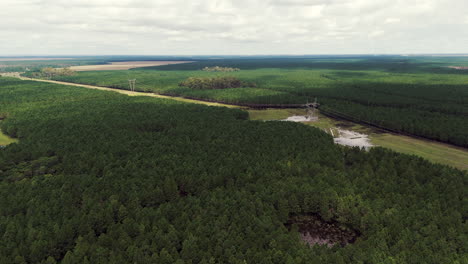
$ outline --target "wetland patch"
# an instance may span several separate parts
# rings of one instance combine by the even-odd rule
[[[317,245],[326,245],[330,247],[337,245],[343,246],[355,242],[355,241],[359,235],[358,231],[353,229],[346,225],[335,221],[326,221],[317,214],[310,213],[308,214],[296,214],[290,215],[288,221],[285,225],[291,230],[294,225],[296,225],[300,234],[302,241],[310,246]]]

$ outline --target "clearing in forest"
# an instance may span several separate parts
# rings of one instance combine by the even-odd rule
[[[1,129],[0,132],[0,147],[5,146],[12,143],[17,142],[17,139],[14,139],[2,133]]]

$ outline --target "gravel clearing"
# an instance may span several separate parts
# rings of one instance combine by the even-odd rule
[[[366,149],[366,150],[374,146],[374,145],[370,143],[370,138],[369,140],[368,135],[348,130],[337,128],[338,133],[337,137],[334,138],[334,142],[337,144],[354,147],[356,146],[359,147]]]
[[[286,119],[282,120],[284,121],[299,122],[310,122],[315,121],[319,118],[315,117],[305,116],[299,116],[295,115],[297,116],[291,116]]]

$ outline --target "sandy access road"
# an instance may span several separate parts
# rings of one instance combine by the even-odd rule
[[[0,73],[0,76],[11,77],[20,78],[18,79],[25,80],[43,82],[72,86],[81,87],[91,89],[95,89],[99,90],[116,92],[121,94],[125,94],[131,96],[146,96],[158,98],[169,99],[178,101],[182,102],[200,104],[211,106],[216,106],[232,108],[246,108],[240,106],[211,102],[204,101],[185,98],[181,97],[161,95],[159,94],[143,92],[134,92],[127,90],[123,90],[114,88],[104,87],[89,85],[73,83],[50,80],[37,79],[24,77],[19,75],[22,73],[16,72],[14,73]]]
[[[175,64],[189,63],[194,61],[126,61],[124,62],[112,62],[108,64],[96,65],[92,65],[74,66],[70,67],[71,70],[78,71],[94,71],[115,70],[126,70],[134,68],[146,67],[155,66],[159,66]]]

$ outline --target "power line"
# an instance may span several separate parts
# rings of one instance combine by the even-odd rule
[[[136,84],[136,79],[129,79],[128,82],[129,80],[130,91],[133,91],[134,93]]]

